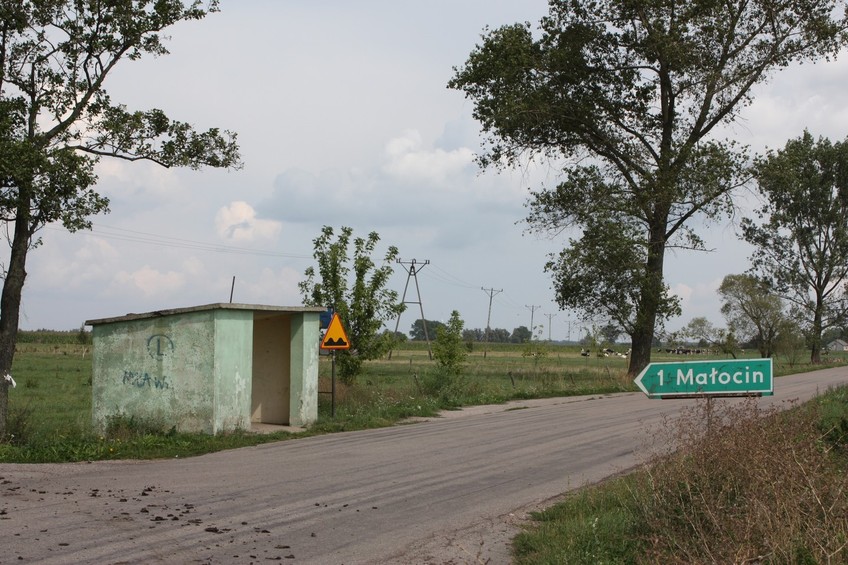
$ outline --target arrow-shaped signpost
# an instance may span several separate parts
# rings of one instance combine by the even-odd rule
[[[709,396],[768,396],[773,394],[772,359],[744,359],[742,360],[715,360],[680,362],[650,363],[636,378],[634,382],[649,398],[675,398]]]

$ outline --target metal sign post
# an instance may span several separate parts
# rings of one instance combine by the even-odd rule
[[[348,350],[350,347],[350,342],[338,314],[334,312],[328,324],[327,330],[319,348],[331,351],[332,356],[331,363],[331,414],[333,418],[335,417],[336,383],[335,371],[336,365],[336,350]]]
[[[335,407],[336,393],[335,391],[336,387],[336,377],[335,373],[336,359],[336,355],[335,351],[332,351],[331,370],[331,417],[335,418],[336,411]]]

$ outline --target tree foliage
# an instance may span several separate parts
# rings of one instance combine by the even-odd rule
[[[417,341],[426,341],[434,339],[439,328],[443,328],[446,326],[443,322],[436,320],[426,320],[419,318],[412,323],[410,330],[410,339]]]
[[[722,303],[721,310],[730,328],[740,342],[754,342],[762,358],[772,357],[775,352],[781,330],[786,318],[781,298],[770,292],[769,287],[751,275],[737,275],[731,274],[724,278],[718,290]]]
[[[0,375],[8,372],[12,365],[19,322],[21,296],[25,282],[27,253],[39,243],[37,232],[48,223],[59,222],[70,231],[90,228],[89,216],[108,211],[108,200],[96,192],[94,166],[102,156],[130,161],[147,160],[164,166],[211,167],[239,167],[240,159],[234,133],[212,129],[200,133],[189,124],[172,120],[161,110],[134,111],[112,100],[106,90],[107,77],[121,61],[168,54],[162,32],[180,21],[201,19],[217,8],[217,1],[184,3],[176,0],[0,0],[0,218],[10,230],[10,252],[0,299]],[[0,378],[0,437],[4,430],[8,404],[8,384]]]
[[[488,341],[490,343],[509,343],[511,334],[506,328],[488,328],[488,340],[486,329],[480,328],[475,328],[473,329],[467,329],[463,330],[463,340],[469,342],[484,342]]]
[[[455,376],[461,373],[463,365],[467,358],[467,351],[462,338],[464,323],[458,311],[454,310],[447,324],[443,324],[436,329],[436,339],[433,345],[433,356],[440,370],[450,375]]]
[[[802,321],[811,351],[811,362],[820,362],[823,330],[845,323],[848,312],[848,297],[844,291],[848,272],[848,141],[833,143],[826,139],[815,140],[806,130],[801,137],[788,141],[783,149],[769,152],[756,163],[756,181],[764,203],[759,211],[760,225],[749,218],[742,219],[743,238],[755,247],[752,257],[752,272],[768,283],[771,289],[789,302],[797,318]]]
[[[481,342],[485,340],[486,336],[485,330],[478,328],[467,328],[463,329],[462,336],[463,341],[468,343]]]
[[[319,236],[313,240],[314,254],[318,270],[311,266],[305,270],[306,279],[298,283],[305,305],[330,307],[339,314],[351,344],[351,349],[339,352],[340,379],[347,384],[352,384],[361,370],[363,361],[379,357],[390,349],[393,339],[390,333],[380,332],[384,322],[399,315],[405,306],[398,301],[398,293],[386,288],[393,270],[390,264],[398,258],[398,249],[391,245],[387,250],[380,266],[372,258],[380,238],[376,232],[370,232],[366,238],[357,237],[352,239],[353,229],[349,227],[342,227],[337,237],[332,227],[324,226]],[[352,257],[350,251],[351,242],[353,246]]]
[[[694,340],[698,342],[699,346],[712,348],[717,350],[724,354],[730,355],[735,359],[738,353],[739,347],[734,330],[732,328],[728,329],[719,328],[715,326],[705,317],[695,317],[682,330],[682,336],[690,340]]]
[[[474,102],[474,114],[487,137],[479,162],[484,167],[510,167],[534,156],[564,160],[564,179],[556,188],[540,190],[531,196],[527,221],[532,231],[554,234],[573,229],[568,247],[548,264],[560,306],[583,310],[588,319],[599,315],[617,322],[633,339],[629,373],[636,373],[648,364],[656,325],[680,310],[664,282],[665,252],[670,246],[704,250],[704,244],[691,227],[693,220],[717,219],[732,209],[732,190],[746,180],[744,149],[709,136],[718,125],[734,121],[751,99],[752,87],[768,78],[770,72],[787,64],[832,55],[845,43],[846,18],[839,0],[756,0],[752,1],[676,0],[619,1],[615,0],[569,0],[552,2],[535,35],[529,24],[515,24],[488,31],[448,85],[461,90]]]
[[[621,330],[616,324],[612,323],[607,323],[600,328],[600,332],[604,339],[604,341],[611,345],[615,344],[621,334]]]
[[[532,333],[530,329],[523,325],[515,328],[512,333],[509,341],[512,343],[524,343],[528,342],[532,340]]]

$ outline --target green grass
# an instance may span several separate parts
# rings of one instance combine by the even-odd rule
[[[356,384],[350,388],[337,383],[336,414],[332,417],[330,394],[319,394],[319,421],[299,436],[388,426],[410,417],[436,415],[439,410],[520,399],[636,391],[634,384],[626,377],[627,359],[579,356],[579,347],[540,345],[533,347],[545,355],[529,357],[527,345],[490,344],[485,355],[479,343],[469,355],[462,376],[447,383],[439,382],[434,362],[428,358],[426,344],[412,343],[394,351],[391,358],[366,362]],[[13,462],[81,461],[98,459],[184,457],[218,450],[288,439],[294,434],[259,435],[243,432],[211,436],[200,434],[179,434],[154,422],[122,422],[102,436],[91,431],[91,346],[74,333],[33,332],[19,345],[12,372],[19,385],[10,391],[9,441],[0,444],[0,461]],[[320,391],[331,390],[331,358],[322,355],[319,365]],[[655,354],[655,361],[681,359],[674,355]],[[776,363],[776,374],[787,373],[791,368]],[[831,357],[834,362],[845,363],[845,357]]]
[[[37,421],[30,422],[34,431],[40,435],[77,433],[88,428],[91,414],[91,377],[92,371],[90,347],[63,345],[28,345],[19,345],[12,372],[17,382],[17,388],[10,390],[10,410],[28,410],[38,414]]]
[[[848,474],[848,388],[841,387],[823,394],[815,400],[785,412],[758,409],[755,403],[739,406],[724,405],[712,410],[703,402],[676,421],[664,424],[660,429],[671,438],[670,448],[652,457],[637,471],[567,495],[566,500],[532,516],[532,522],[513,540],[514,562],[520,565],[666,563],[848,563]],[[711,433],[707,421],[720,422]]]
[[[532,515],[533,526],[513,539],[513,547],[517,565],[604,564],[616,565],[636,562],[636,558],[642,551],[644,544],[640,541],[639,514],[631,494],[636,482],[635,476],[623,476],[590,489],[581,489],[568,496],[566,501]]]

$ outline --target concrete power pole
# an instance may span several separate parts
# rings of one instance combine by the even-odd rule
[[[548,337],[548,341],[551,342],[551,333],[552,321],[551,321],[554,316],[555,318],[557,314],[550,314],[545,314],[545,315],[548,319],[549,323],[548,326],[548,332],[549,336]]]
[[[531,305],[526,305],[525,307],[531,311],[531,315],[530,328],[531,334],[530,341],[534,340],[533,339],[534,332],[533,323],[535,310],[541,308],[541,306]]]
[[[481,289],[488,294],[489,298],[489,304],[487,322],[485,333],[484,358],[486,359],[489,340],[490,328],[490,323],[492,304],[493,296],[503,291],[503,289],[496,290],[493,288],[488,289],[481,287]]]

